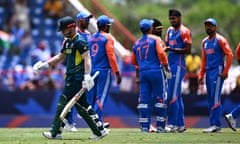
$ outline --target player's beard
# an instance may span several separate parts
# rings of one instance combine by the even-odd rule
[[[67,32],[69,33],[64,34],[64,37],[71,38],[73,34],[72,31]]]
[[[177,23],[171,23],[172,27],[175,27],[173,28],[178,29],[180,27],[180,23],[176,22]]]
[[[206,32],[209,36],[213,36],[215,32],[214,30],[207,29]]]
[[[88,28],[89,23],[85,23],[81,25],[81,28],[85,30],[86,29]]]

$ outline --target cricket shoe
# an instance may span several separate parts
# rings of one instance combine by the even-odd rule
[[[226,121],[227,121],[228,124],[230,128],[234,131],[238,130],[236,129],[237,125],[236,127],[237,124],[236,121],[233,117],[231,113],[229,114],[228,114],[224,116]]]
[[[62,138],[61,133],[57,134],[55,137],[51,135],[53,134],[49,131],[45,132],[43,132],[42,135],[47,138],[50,139],[61,140]]]
[[[110,127],[110,123],[109,122],[105,122],[103,126],[105,128],[109,128]]]
[[[177,132],[182,133],[186,131],[187,130],[185,126],[181,126],[177,128]]]
[[[105,128],[102,130],[101,131],[101,135],[99,136],[95,135],[95,134],[89,137],[89,139],[94,140],[98,140],[108,135],[109,134],[109,130]]]
[[[156,133],[166,133],[166,132],[165,128],[159,127],[158,126]]]
[[[169,125],[165,127],[165,132],[169,133],[173,133],[178,132],[178,127],[173,125]]]
[[[75,128],[75,124],[71,124],[67,123],[68,124],[65,124],[64,128],[66,131],[73,132],[77,132],[78,131],[76,127]]]
[[[214,126],[210,126],[209,128],[203,130],[203,133],[216,133],[221,132],[221,128],[217,126],[213,125]]]
[[[143,127],[145,128],[140,128],[142,133],[149,133],[150,132],[149,128],[147,128]]]
[[[157,130],[157,129],[152,125],[150,125],[149,132],[153,133],[158,131]]]

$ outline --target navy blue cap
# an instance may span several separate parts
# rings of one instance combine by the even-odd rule
[[[205,20],[204,24],[209,23],[210,23],[214,26],[217,26],[217,24],[216,20],[212,18],[209,18]]]
[[[147,19],[142,19],[139,24],[139,27],[142,32],[145,32],[149,30],[152,26],[154,22],[153,20]]]
[[[98,17],[97,22],[97,23],[99,26],[110,25],[114,22],[114,19],[110,18],[109,17],[105,15],[102,15]]]
[[[76,19],[77,21],[81,19],[89,19],[93,17],[93,15],[92,14],[88,14],[83,12],[82,12],[78,13],[78,15],[76,17]]]

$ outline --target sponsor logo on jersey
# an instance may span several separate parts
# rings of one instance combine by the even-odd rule
[[[66,54],[71,54],[72,53],[72,49],[66,49]]]
[[[211,49],[207,49],[205,50],[206,54],[211,54],[215,53],[215,51],[212,47]]]

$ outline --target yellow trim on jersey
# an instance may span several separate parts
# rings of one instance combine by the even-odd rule
[[[69,39],[72,40],[79,34],[77,33],[71,38]]]
[[[82,61],[82,57],[79,51],[77,50],[76,49],[75,60],[75,65],[77,65],[81,63]]]

